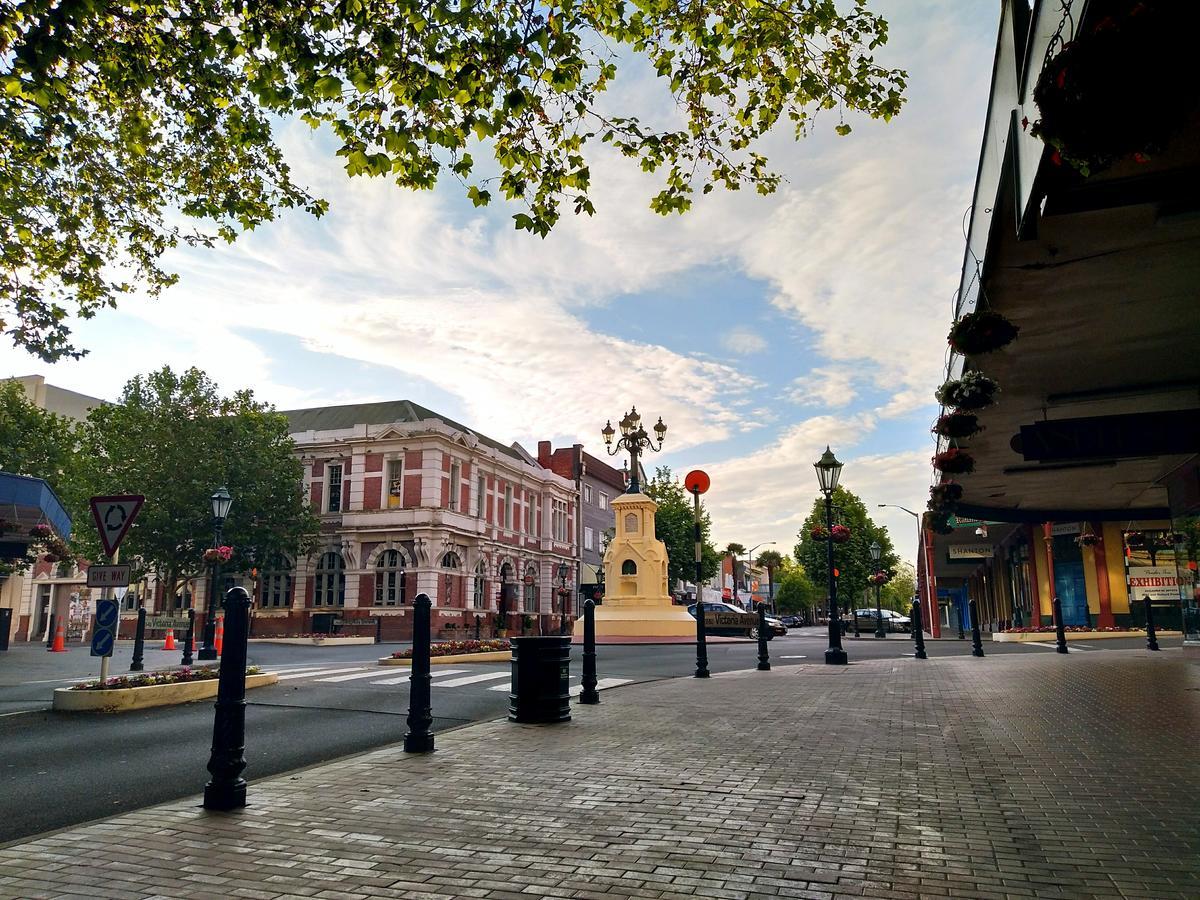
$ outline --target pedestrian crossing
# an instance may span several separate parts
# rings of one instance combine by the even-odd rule
[[[400,676],[384,672],[377,666],[344,666],[334,667],[309,665],[305,666],[273,667],[268,671],[278,674],[280,682],[307,680],[312,683],[333,684],[356,683],[383,686],[406,685],[410,680],[410,672],[406,668]],[[433,667],[431,671],[431,688],[454,689],[476,686],[490,691],[507,693],[511,691],[510,669],[484,671],[463,668]],[[597,691],[630,683],[634,679],[614,678],[602,678],[597,681]],[[571,697],[578,697],[582,690],[578,677],[572,676],[570,690]]]

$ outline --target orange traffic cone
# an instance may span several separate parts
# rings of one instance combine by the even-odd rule
[[[64,630],[61,620],[56,627],[51,652],[66,652]]]
[[[223,616],[216,619],[214,642],[215,650],[218,656],[221,656],[223,651]]]
[[[174,638],[173,629],[168,629],[162,649],[165,651],[177,649]]]

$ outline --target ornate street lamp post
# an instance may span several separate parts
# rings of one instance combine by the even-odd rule
[[[623,449],[628,451],[630,456],[630,471],[629,482],[626,492],[632,494],[641,493],[638,459],[640,454],[648,450],[661,451],[667,429],[660,416],[653,429],[658,446],[644,428],[635,406],[619,422],[621,437],[614,442],[615,431],[609,420],[602,431],[607,453],[611,456],[615,456]]]
[[[878,577],[875,581],[876,617],[875,639],[886,639],[886,633],[882,617],[880,597],[881,582]],[[877,541],[873,541],[869,548],[870,554],[875,566],[877,576],[879,572],[879,564],[883,550]]]
[[[839,620],[836,582],[834,574],[833,544],[832,529],[832,495],[837,486],[843,466],[828,447],[820,459],[813,465],[817,473],[820,489],[824,495],[826,518],[827,564],[827,579],[829,598],[829,646],[825,653],[825,663],[832,665],[845,665],[848,661],[847,655],[842,646]]]
[[[219,557],[213,561],[212,582],[212,589],[207,600],[202,645],[197,655],[199,660],[217,660],[217,653],[215,645],[216,609],[221,597],[220,579],[221,564]],[[214,530],[214,547],[221,547],[223,524],[228,515],[233,499],[223,484],[210,498]]]

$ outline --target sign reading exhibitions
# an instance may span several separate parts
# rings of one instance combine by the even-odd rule
[[[1139,602],[1148,595],[1152,603],[1163,604],[1175,604],[1183,597],[1183,586],[1174,565],[1167,566],[1130,566],[1128,570],[1128,580],[1131,602]]]

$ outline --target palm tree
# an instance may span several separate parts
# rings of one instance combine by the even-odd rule
[[[776,612],[774,602],[773,575],[776,570],[782,566],[783,558],[779,552],[774,550],[765,550],[757,556],[756,564],[761,567],[766,568],[768,575],[768,596],[771,602],[771,609],[773,614]]]
[[[736,603],[738,599],[738,569],[741,555],[745,554],[746,550],[745,546],[736,542],[730,542],[725,549],[725,553],[732,557],[731,567],[733,579],[733,599]]]

